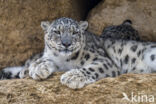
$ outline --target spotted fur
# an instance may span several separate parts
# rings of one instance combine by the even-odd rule
[[[78,22],[72,19],[68,18],[61,18],[51,22],[53,23],[47,22],[42,22],[41,25],[45,33],[45,46],[43,54],[40,54],[31,59],[26,62],[25,66],[22,67],[6,68],[0,73],[1,79],[10,78],[14,78],[18,76],[21,78],[28,76],[36,80],[47,79],[53,72],[60,71],[66,71],[60,78],[61,83],[69,87],[74,89],[81,88],[88,84],[95,82],[100,79],[107,77],[116,77],[122,74],[127,73],[151,73],[156,71],[156,44],[149,42],[140,42],[132,40],[117,39],[100,37],[86,31],[89,24],[85,21]]]
[[[132,21],[130,20],[125,20],[122,24],[118,25],[109,26],[105,28],[104,29],[102,34],[101,37],[106,38],[118,39],[131,40],[142,41],[139,35],[139,32],[135,29],[132,27]]]

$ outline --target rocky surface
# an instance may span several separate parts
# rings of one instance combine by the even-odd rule
[[[85,13],[84,15],[85,11],[83,0],[0,0],[0,69],[7,66],[21,65],[23,62],[33,54],[42,51],[44,45],[43,44],[43,32],[41,28],[40,27],[40,22],[46,20],[52,21],[54,19],[61,17],[69,17],[73,18],[77,20],[81,20],[84,19]]]
[[[35,81],[29,78],[25,79],[1,80],[0,83],[0,104],[65,104],[130,104],[130,102],[121,100],[123,97],[122,92],[126,93],[130,98],[133,91],[135,95],[140,95],[142,94],[155,96],[156,100],[156,74],[149,74],[143,75],[135,74],[123,75],[119,77],[115,78],[106,78],[99,81],[95,83],[78,90],[74,90],[70,89],[65,86],[61,85],[59,79],[62,73],[56,73],[48,79],[44,81]],[[43,43],[43,32],[40,27],[40,22],[44,20],[52,20],[62,16],[71,17],[77,20],[82,20],[86,14],[84,14],[85,12],[83,0],[0,0],[0,69],[7,66],[21,65],[28,58],[33,54],[42,51],[43,47],[44,47]],[[152,40],[156,40],[156,31],[154,30],[156,27],[156,0],[104,0],[97,6],[92,10],[88,16],[87,20],[89,21],[89,30],[95,33],[100,34],[104,27],[110,25],[115,24],[113,25],[119,24],[124,20],[128,18],[132,20],[135,28],[140,32],[141,36],[147,39]],[[153,103],[145,102],[141,103],[137,102],[140,104],[151,104]]]
[[[22,79],[6,80],[0,81],[0,103],[3,104],[132,104],[128,101],[124,100],[122,100],[123,96],[123,92],[127,94],[130,99],[132,92],[136,95],[139,96],[144,95],[148,95],[148,98],[152,98],[149,96],[151,95],[156,97],[156,74],[142,75],[128,74],[130,75],[123,75],[117,78],[106,78],[99,81],[93,84],[91,84],[83,88],[78,90],[74,90],[70,89],[65,86],[61,85],[59,81],[60,75],[63,73],[56,73],[48,79],[44,81],[35,81],[31,79]],[[156,103],[143,102],[139,103],[137,102],[132,103],[135,104],[154,104]]]
[[[104,0],[90,12],[88,16],[89,26],[89,30],[97,34],[101,34],[102,31],[104,27],[111,25],[116,25],[121,23],[125,20],[127,19],[131,19],[133,22],[133,24],[134,28],[138,30],[142,38],[146,40],[156,41],[156,4],[156,0]]]

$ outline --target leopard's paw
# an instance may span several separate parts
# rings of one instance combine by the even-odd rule
[[[47,79],[52,73],[54,69],[53,64],[47,61],[48,62],[44,61],[42,62],[36,62],[32,63],[29,67],[29,76],[36,80]]]
[[[79,69],[72,69],[72,70],[67,72],[62,75],[60,80],[62,84],[68,86],[68,87],[73,89],[77,89],[81,88],[90,83],[96,82],[95,81],[95,80],[89,77],[84,75]]]

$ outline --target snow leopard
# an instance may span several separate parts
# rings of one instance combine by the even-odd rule
[[[112,25],[104,28],[103,32],[102,33],[101,37],[106,38],[119,39],[130,40],[143,41],[139,35],[139,33],[134,27],[133,29],[132,22],[130,19],[126,19],[128,20],[123,21],[123,23],[119,25]]]
[[[152,42],[142,42],[134,40],[130,40],[106,38],[106,39],[103,38],[87,31],[88,25],[88,21],[81,21],[79,22],[73,19],[69,18],[62,17],[62,18],[57,19],[52,22],[46,21],[41,22],[41,26],[45,34],[44,39],[45,45],[43,53],[39,54],[36,56],[28,60],[24,66],[14,67],[9,67],[2,70],[0,74],[1,79],[18,78],[23,78],[27,76],[35,80],[42,80],[46,79],[50,76],[55,72],[62,71],[65,73],[61,75],[60,80],[61,83],[66,86],[73,89],[77,89],[82,88],[87,85],[95,82],[101,79],[108,77],[116,77],[122,74],[131,73],[141,74],[144,73],[151,73],[156,72],[156,43]]]

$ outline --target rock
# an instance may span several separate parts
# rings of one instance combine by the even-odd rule
[[[156,96],[156,74],[151,74],[147,75],[143,74],[138,75],[134,74],[122,75],[120,77],[114,78],[107,78],[100,80],[81,89],[75,90],[73,90],[61,84],[59,81],[60,75],[63,73],[55,73],[53,76],[48,79],[44,81],[37,81],[30,79],[22,79],[6,80],[0,81],[0,100],[1,104],[126,104],[130,103],[130,102],[126,100],[122,100],[123,96],[123,93],[127,94],[130,99],[131,99],[132,94],[138,96],[147,95],[147,97],[151,96],[149,95]],[[146,103],[149,104],[149,102]]]
[[[84,19],[85,13],[86,12],[84,6],[83,0],[31,0],[0,0],[0,69],[7,66],[12,66],[19,65],[23,64],[24,61],[35,53],[39,53],[43,48],[44,47],[43,43],[43,32],[41,28],[40,27],[40,22],[44,20],[48,20],[51,21],[54,19],[61,17],[70,17],[77,20],[81,20]]]
[[[123,92],[129,96],[133,93],[137,95],[141,93],[141,94],[150,95],[156,96],[156,74],[147,74],[139,75],[132,74],[126,75],[122,75],[116,78],[106,78],[89,85],[81,89],[73,90],[65,86],[61,85],[60,81],[60,77],[62,73],[53,73],[55,74],[48,79],[43,81],[36,81],[28,78],[24,79],[2,80],[0,82],[0,104],[65,104],[81,104],[85,103],[98,104],[113,104],[130,103],[127,101],[123,101]],[[63,16],[67,17],[71,17],[77,20],[84,19],[85,13],[84,5],[82,0],[0,0],[0,69],[7,66],[11,66],[20,65],[33,54],[38,53],[42,50],[44,46],[43,37],[44,37],[42,29],[40,27],[40,22],[44,20],[52,20]],[[153,33],[156,31],[154,29],[155,25],[154,18],[155,14],[154,7],[154,1],[138,0],[128,0],[121,2],[123,0],[105,0],[94,9],[91,12],[88,18],[90,25],[89,30],[94,30],[92,31],[99,34],[105,26],[113,24],[120,24],[123,20],[128,18],[132,20],[135,27],[143,34],[148,33],[149,35],[154,37]],[[129,12],[133,11],[134,14]],[[151,27],[148,27],[150,23]]]
[[[87,20],[89,21],[89,28],[88,30],[95,33],[100,35],[101,34],[104,27],[111,25],[116,25],[121,24],[124,20],[128,19],[132,20],[134,28],[138,30],[142,39],[147,40],[156,41],[156,4],[156,0],[117,0],[103,0],[100,4],[93,9],[91,11],[88,16]]]

